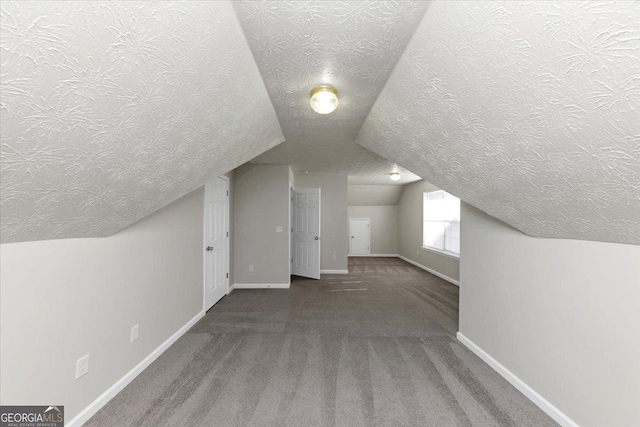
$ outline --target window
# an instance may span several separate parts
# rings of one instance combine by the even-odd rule
[[[437,251],[459,257],[460,249],[460,200],[445,191],[441,191],[425,192],[423,202],[423,246],[428,249]]]

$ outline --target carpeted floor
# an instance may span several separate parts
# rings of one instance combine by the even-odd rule
[[[296,279],[289,290],[236,290],[222,300],[198,323],[86,424],[90,426],[468,426],[553,426],[554,422],[487,365],[456,341],[458,309],[458,288],[397,258],[349,258],[349,275],[324,275],[320,281]]]

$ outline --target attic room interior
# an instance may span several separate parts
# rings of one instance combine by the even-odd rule
[[[98,1],[86,2],[48,1],[2,1],[0,14],[0,424],[11,425],[42,420],[57,426],[535,426],[630,427],[640,425],[640,12],[635,1]]]

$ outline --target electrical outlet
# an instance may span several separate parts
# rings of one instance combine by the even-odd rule
[[[276,226],[276,233],[277,231],[279,233],[283,231],[283,227],[281,226]]]
[[[84,356],[77,360],[76,369],[76,376],[75,378],[76,380],[85,375],[89,372],[89,359],[90,355],[88,354]]]
[[[335,261],[336,261],[336,255],[332,255],[332,260]]]
[[[131,328],[131,344],[139,338],[139,324],[137,324]]]
[[[249,265],[249,272],[253,272],[254,270],[254,269],[253,265]]]

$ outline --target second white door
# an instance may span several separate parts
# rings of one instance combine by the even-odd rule
[[[350,255],[370,255],[370,218],[350,218]]]
[[[294,210],[293,215],[293,230],[292,234],[293,248],[293,257],[292,274],[294,275],[316,279],[320,279],[320,216],[321,196],[320,189],[314,189],[296,190],[293,194],[294,198],[293,205]]]

